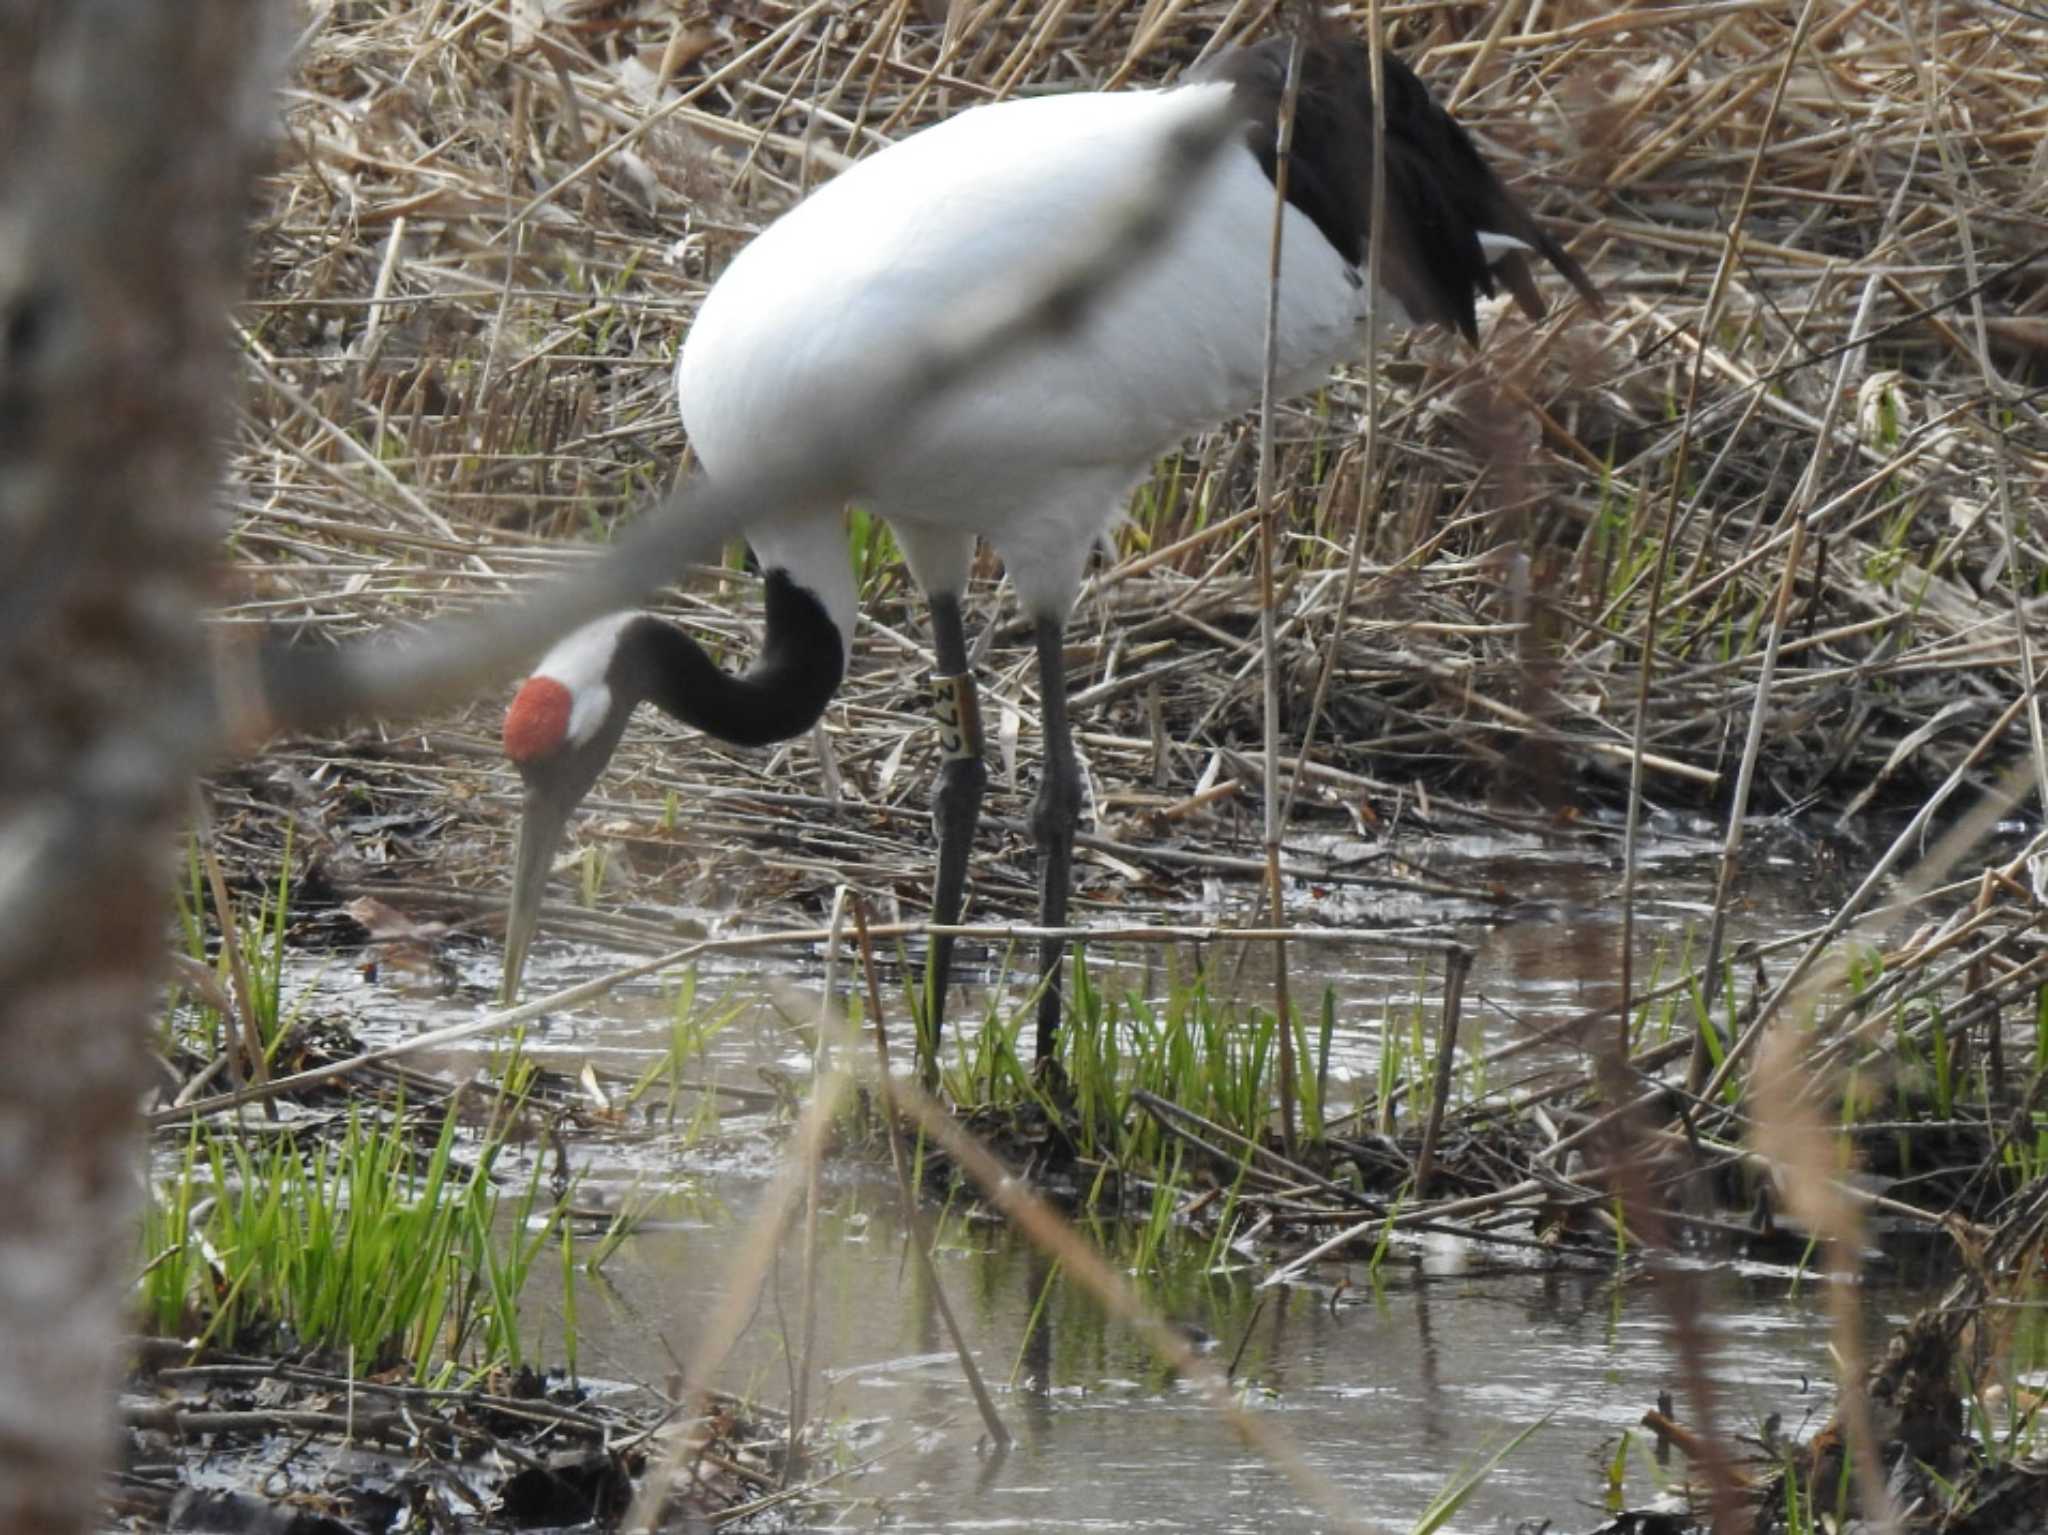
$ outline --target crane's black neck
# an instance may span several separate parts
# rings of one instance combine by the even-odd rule
[[[628,703],[647,700],[683,723],[724,741],[743,746],[763,745],[800,735],[818,721],[843,678],[846,657],[840,632],[817,598],[777,568],[766,572],[765,632],[760,655],[744,673],[734,676],[721,670],[695,641],[671,625],[652,618],[639,618],[624,631],[610,679],[616,697]]]

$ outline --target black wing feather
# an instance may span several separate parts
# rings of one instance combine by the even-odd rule
[[[1494,294],[1497,274],[1532,319],[1544,312],[1524,255],[1514,252],[1489,267],[1479,237],[1481,230],[1522,240],[1558,270],[1597,310],[1599,296],[1581,267],[1540,225],[1488,165],[1470,138],[1408,66],[1391,54],[1384,56],[1387,138],[1385,159],[1387,236],[1380,254],[1380,281],[1416,321],[1449,324],[1476,342],[1476,297]],[[1373,117],[1369,61],[1365,49],[1350,38],[1316,37],[1305,46],[1288,175],[1288,197],[1348,262],[1363,267],[1370,230]],[[1249,117],[1248,142],[1269,178],[1276,174],[1278,111],[1284,88],[1289,39],[1280,36],[1212,59],[1198,77],[1232,82]]]

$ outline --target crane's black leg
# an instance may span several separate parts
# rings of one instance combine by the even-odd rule
[[[1081,804],[1081,781],[1069,727],[1063,653],[1063,622],[1043,617],[1037,619],[1036,632],[1041,698],[1044,765],[1032,819],[1041,860],[1041,926],[1054,928],[1066,926],[1071,883],[1073,842]],[[1041,972],[1045,984],[1038,1003],[1036,1065],[1042,1069],[1055,1059],[1056,1039],[1061,1018],[1062,976],[1065,943],[1047,938],[1041,944]]]
[[[935,924],[952,925],[960,921],[970,852],[987,781],[977,694],[967,659],[958,595],[938,592],[930,598],[937,666],[934,682],[934,711],[940,727],[941,759],[932,804],[939,851],[930,918]],[[924,1031],[919,1041],[920,1072],[928,1088],[936,1084],[938,1054],[954,939],[942,936],[931,940],[926,974]]]

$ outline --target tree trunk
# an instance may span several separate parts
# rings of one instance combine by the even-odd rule
[[[90,1529],[106,1464],[124,1309],[135,1269],[140,1037],[155,1003],[177,826],[216,731],[200,615],[220,530],[215,500],[221,408],[231,392],[222,318],[235,288],[251,151],[268,120],[265,11],[263,0],[0,0],[0,1063],[0,1530]]]

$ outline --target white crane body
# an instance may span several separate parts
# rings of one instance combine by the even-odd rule
[[[1529,258],[1540,257],[1598,306],[1586,274],[1502,184],[1465,133],[1398,59],[1385,59],[1385,227],[1371,229],[1374,110],[1364,49],[1327,35],[1304,42],[1275,296],[1271,268],[1279,115],[1290,45],[1278,39],[1217,55],[1196,77],[1167,89],[1077,93],[978,106],[858,162],[784,214],[736,256],[703,302],[678,359],[676,384],[684,427],[707,476],[732,478],[785,459],[843,461],[845,445],[861,445],[858,499],[888,522],[928,600],[941,679],[934,923],[957,921],[985,777],[960,605],[977,537],[994,547],[1036,631],[1045,757],[1033,822],[1041,853],[1041,925],[1064,926],[1080,788],[1067,719],[1061,635],[1091,553],[1157,457],[1186,436],[1245,410],[1261,398],[1269,300],[1275,300],[1276,387],[1283,397],[1313,387],[1361,349],[1368,324],[1443,323],[1477,343],[1475,300],[1503,283],[1528,315],[1543,314]],[[527,803],[507,933],[505,999],[515,996],[554,846],[642,700],[725,741],[759,745],[812,728],[837,690],[852,643],[857,602],[841,503],[766,508],[747,534],[765,573],[766,621],[762,651],[744,675],[726,674],[682,631],[645,615],[617,615],[577,631],[541,661],[508,710],[504,743],[527,785]],[[1244,132],[1188,177],[1166,232],[1062,328],[1034,337],[902,420],[898,392],[939,331],[996,294],[1028,292],[1097,258],[1179,128],[1218,109],[1240,113]],[[1048,1059],[1058,1022],[1061,945],[1044,945],[1037,1048]],[[928,973],[933,1045],[949,967],[950,939],[933,938]],[[1367,292],[1368,239],[1381,240],[1378,294]]]
[[[676,367],[679,403],[692,446],[709,475],[775,454],[803,454],[826,432],[862,440],[890,405],[882,387],[897,376],[906,347],[996,280],[1026,284],[1085,261],[1116,209],[1158,161],[1152,148],[1231,85],[1216,80],[1163,90],[1042,97],[974,108],[857,164],[798,204],[740,252],[701,307]],[[893,526],[924,590],[957,589],[976,534],[990,539],[1027,611],[1064,620],[1089,552],[1156,458],[1180,439],[1255,404],[1261,389],[1269,273],[1267,242],[1245,236],[1271,221],[1275,191],[1248,148],[1230,145],[1190,181],[1168,234],[1069,330],[1036,340],[921,414],[878,460],[860,499]],[[1360,276],[1298,209],[1286,207],[1276,349],[1283,396],[1314,385],[1359,348],[1369,310]],[[840,506],[783,511],[756,539],[757,554],[817,593],[849,639],[854,613]]]

